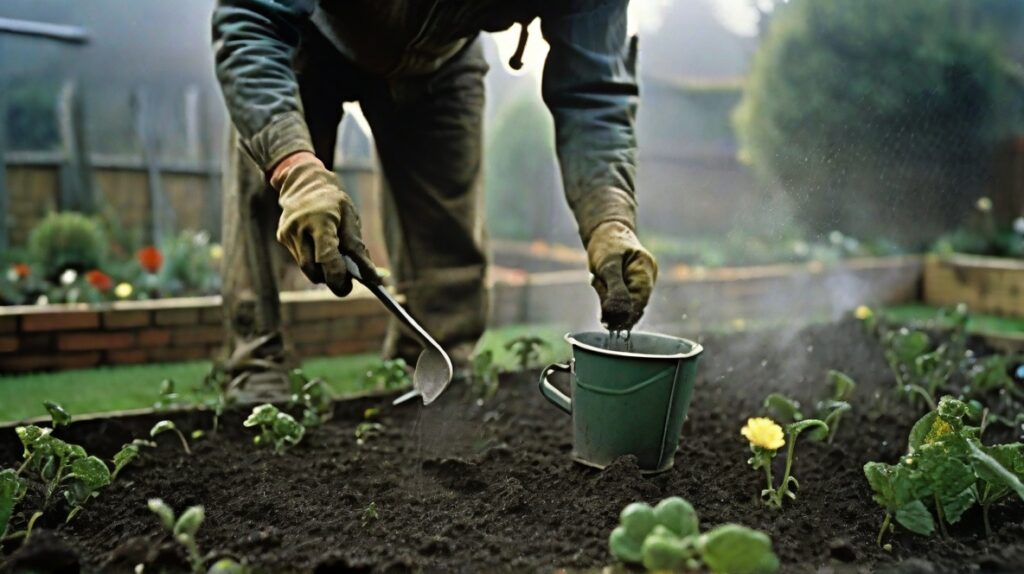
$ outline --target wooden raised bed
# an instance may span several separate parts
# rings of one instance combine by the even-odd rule
[[[1024,261],[1005,258],[959,255],[946,256],[930,256],[925,259],[923,298],[925,303],[939,306],[965,303],[973,312],[1016,317],[1024,317]]]

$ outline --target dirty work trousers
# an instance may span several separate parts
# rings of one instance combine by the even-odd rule
[[[372,76],[355,67],[321,36],[312,32],[301,46],[295,64],[306,121],[310,129],[316,155],[331,169],[344,102],[358,102],[371,128],[383,174],[384,232],[390,262],[375,262],[390,268],[397,291],[406,297],[407,310],[457,359],[469,354],[486,327],[489,305],[485,279],[487,264],[482,197],[482,126],[484,102],[484,77],[488,69],[479,40],[471,43],[431,75],[392,81]],[[268,187],[258,167],[239,147],[237,134],[232,130],[225,169],[223,234],[225,251],[223,290],[229,352],[258,338],[282,332],[278,281],[291,257],[275,240],[279,211],[276,191]],[[392,320],[385,342],[384,356],[416,359],[421,346]],[[268,358],[284,353],[281,337],[268,337],[264,347],[252,355]]]

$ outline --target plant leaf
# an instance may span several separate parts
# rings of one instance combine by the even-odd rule
[[[194,539],[195,536],[205,517],[204,507],[200,505],[187,508],[178,519],[173,528],[173,534],[177,537],[184,534]]]
[[[88,456],[88,457],[76,460],[72,463],[71,470],[74,477],[88,487],[90,491],[95,491],[110,484],[111,480],[111,474],[109,469],[106,464],[100,459],[94,456]]]
[[[44,401],[43,405],[51,416],[53,427],[57,428],[61,426],[66,426],[70,424],[72,420],[71,416],[60,404],[50,401]]]
[[[164,528],[169,532],[173,531],[175,523],[175,519],[173,511],[168,505],[158,498],[153,498],[148,500],[147,507],[148,505],[149,510],[156,514]]]
[[[779,393],[771,393],[765,397],[763,404],[763,408],[766,414],[776,420],[787,422],[794,422],[802,420],[803,416],[798,402]]]
[[[813,427],[822,428],[827,434],[828,430],[828,425],[823,421],[816,419],[807,419],[787,425],[785,429],[790,438],[794,442],[803,431]]]
[[[833,392],[831,399],[838,402],[847,401],[852,394],[856,387],[856,384],[851,377],[840,371],[834,370],[829,370],[827,377],[832,384]]]
[[[705,564],[712,572],[734,574],[769,574],[778,570],[779,561],[772,549],[771,539],[764,533],[736,524],[725,524],[699,537],[698,548]]]
[[[654,516],[658,524],[663,525],[675,534],[683,538],[699,534],[699,522],[697,514],[692,505],[684,499],[676,496],[667,498],[658,503],[654,510]]]
[[[620,525],[614,529],[609,537],[609,548],[613,556],[620,561],[628,563],[640,563],[642,559],[641,549],[643,540],[646,536],[638,541],[633,537],[629,535],[626,527]]]
[[[6,469],[0,472],[0,539],[2,539],[6,531],[15,507],[25,492],[25,485],[19,478],[13,469]]]
[[[115,467],[112,475],[112,479],[128,464],[139,455],[139,446],[135,444],[125,444],[119,452],[115,454],[113,458],[114,466]]]
[[[153,438],[162,433],[174,430],[176,428],[173,422],[168,420],[161,420],[155,424],[152,428],[149,435]]]
[[[927,508],[920,500],[916,500],[897,509],[893,516],[897,522],[909,531],[926,536],[930,535],[934,532],[935,528],[934,520]]]
[[[639,545],[644,539],[658,523],[654,510],[649,504],[641,502],[637,502],[627,505],[621,512],[619,518],[620,526],[625,529],[626,534],[633,540],[637,542],[637,550],[639,553]]]
[[[994,447],[980,447],[972,441],[967,441],[972,463],[979,478],[988,483],[1007,487],[1016,493],[1024,501],[1024,484],[1014,471],[1021,466],[1024,466],[1022,451],[1024,444],[1018,443],[1011,445],[998,445]],[[1003,463],[1009,463],[1010,469]]]
[[[265,404],[255,407],[247,419],[243,422],[243,426],[248,427],[263,425],[272,425],[280,411],[274,406],[270,404]]]

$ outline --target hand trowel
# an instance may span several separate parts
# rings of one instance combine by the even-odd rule
[[[386,308],[416,336],[424,347],[416,362],[413,375],[413,389],[394,400],[392,404],[399,405],[420,395],[424,405],[428,405],[438,398],[448,386],[453,376],[453,368],[450,358],[442,348],[394,298],[390,295],[382,284],[373,284],[364,280],[355,262],[349,256],[344,256],[347,269],[353,276],[376,296]]]

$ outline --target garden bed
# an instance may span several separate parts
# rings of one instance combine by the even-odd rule
[[[138,562],[148,563],[146,571],[185,571],[186,563],[146,507],[147,498],[161,497],[178,511],[193,503],[205,505],[207,517],[197,537],[201,549],[230,554],[270,571],[550,571],[561,567],[584,569],[611,564],[606,541],[624,505],[641,499],[652,503],[672,494],[692,500],[705,525],[738,522],[770,533],[785,572],[810,572],[831,564],[839,571],[878,571],[892,567],[914,572],[1017,571],[1024,569],[1024,506],[1014,502],[992,509],[993,537],[984,538],[977,508],[951,527],[951,539],[917,537],[897,528],[890,553],[874,544],[884,512],[873,502],[861,468],[869,460],[893,462],[905,451],[907,432],[920,413],[888,398],[894,381],[879,346],[858,321],[847,321],[790,333],[747,334],[707,338],[690,415],[674,468],[663,474],[644,476],[627,457],[602,472],[570,462],[571,421],[543,401],[531,376],[509,375],[495,398],[479,408],[456,386],[435,407],[391,406],[387,397],[370,397],[338,402],[332,422],[309,433],[300,445],[279,456],[252,446],[252,433],[242,427],[243,412],[228,412],[218,433],[196,441],[190,458],[169,438],[138,459],[67,527],[55,511],[41,520],[29,544],[10,559],[15,566],[80,562],[83,571],[130,571]],[[800,442],[794,471],[802,486],[797,499],[777,512],[758,503],[763,476],[746,465],[750,450],[738,431],[747,417],[758,413],[765,394],[779,390],[806,401],[818,396],[828,369],[842,369],[859,384],[834,444]],[[131,438],[145,436],[161,414],[80,421],[56,434],[108,459]],[[368,407],[379,407],[383,433],[358,446],[353,433]],[[0,468],[18,465],[22,448],[10,429],[0,431]],[[193,412],[170,416],[182,429],[210,428],[209,413]],[[377,518],[366,511],[372,502]]]

